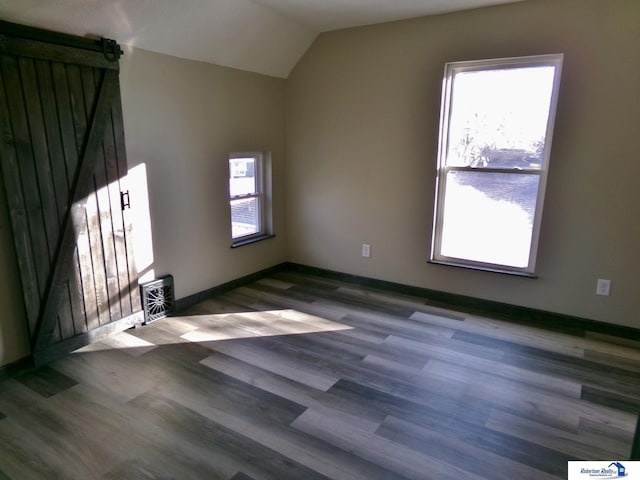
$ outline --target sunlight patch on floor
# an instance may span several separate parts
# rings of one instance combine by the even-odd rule
[[[253,311],[234,313],[168,317],[138,328],[145,329],[155,329],[159,333],[152,343],[126,331],[111,335],[75,351],[78,354],[110,350],[125,349],[136,355],[141,355],[159,346],[183,342],[207,342],[245,338],[327,332],[353,329],[353,327],[316,316],[306,314],[293,309]]]
[[[196,318],[201,328],[184,334],[180,337],[190,341],[199,342],[254,337],[297,334],[324,332],[351,329],[352,327],[315,316],[306,314],[292,309],[280,310],[235,313],[222,315],[200,315]]]

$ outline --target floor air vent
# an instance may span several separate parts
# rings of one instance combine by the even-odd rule
[[[172,275],[168,275],[159,279],[141,285],[141,292],[144,315],[144,323],[147,324],[159,319],[167,316],[173,312],[175,308],[174,285]]]

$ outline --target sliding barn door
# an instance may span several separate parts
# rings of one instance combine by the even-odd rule
[[[137,277],[132,255],[129,212],[126,208],[127,189],[125,185],[127,170],[118,77],[118,64],[113,55],[4,34],[0,34],[0,161],[15,242],[34,357],[40,363],[89,342],[102,335],[138,323],[141,319]]]

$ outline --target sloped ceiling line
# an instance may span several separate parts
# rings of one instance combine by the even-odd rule
[[[290,72],[320,32],[499,4],[525,0],[179,0],[0,0],[0,18],[7,21],[83,36],[88,34],[114,38],[121,44],[184,58],[285,78]]]

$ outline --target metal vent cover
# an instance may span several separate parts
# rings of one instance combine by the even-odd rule
[[[144,325],[162,318],[166,317],[175,310],[174,284],[172,275],[168,275],[158,279],[141,285],[141,291],[142,303],[144,314]]]

